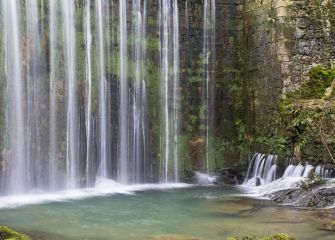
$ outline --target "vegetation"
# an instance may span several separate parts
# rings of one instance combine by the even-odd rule
[[[308,74],[309,79],[302,84],[298,89],[288,92],[282,96],[276,109],[270,118],[269,124],[265,128],[267,133],[265,136],[261,136],[255,139],[255,142],[264,146],[272,152],[282,155],[294,155],[297,160],[303,159],[315,162],[321,160],[325,163],[334,163],[334,147],[335,141],[334,137],[335,129],[333,123],[335,120],[335,106],[333,102],[334,94],[333,88],[335,81],[335,69],[318,66],[310,70]]]
[[[302,181],[301,186],[302,189],[307,190],[311,190],[311,189],[322,185],[326,183],[326,180],[323,178],[317,175],[313,172],[308,178],[306,181]]]
[[[0,240],[31,240],[31,238],[23,234],[21,234],[13,230],[8,227],[2,226],[0,226]]]

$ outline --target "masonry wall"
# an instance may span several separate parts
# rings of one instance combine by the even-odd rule
[[[249,113],[246,120],[250,134],[254,136],[263,136],[273,130],[266,127],[272,116],[277,111],[279,100],[287,92],[299,88],[303,83],[309,79],[308,73],[313,67],[320,65],[326,68],[335,68],[335,0],[245,0],[243,7],[243,18],[242,23],[243,35],[241,39],[243,47],[243,60],[245,64],[245,86],[251,89],[250,98]],[[257,147],[253,150],[260,150]],[[317,142],[313,147],[317,147]]]

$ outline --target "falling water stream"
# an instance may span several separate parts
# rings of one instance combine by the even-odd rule
[[[24,124],[24,110],[23,101],[24,97],[23,92],[23,81],[22,74],[21,55],[20,30],[19,28],[20,24],[19,19],[18,2],[14,0],[12,1],[1,1],[2,5],[2,11],[5,29],[5,36],[6,70],[7,80],[8,84],[7,88],[8,104],[8,109],[10,109],[7,114],[7,126],[10,137],[11,136],[10,143],[15,149],[13,148],[9,155],[9,160],[14,167],[12,168],[10,172],[8,192],[13,193],[23,192],[26,188],[27,184],[27,174],[29,171],[27,170],[26,151]]]
[[[74,188],[78,186],[77,180],[78,174],[79,158],[78,160],[79,148],[78,119],[78,109],[77,88],[77,84],[75,68],[76,53],[75,46],[75,9],[74,2],[66,0],[62,0],[63,33],[65,46],[65,77],[67,89],[67,109],[66,140],[66,157],[67,179],[67,188]]]
[[[104,1],[96,0],[95,2],[97,21],[98,31],[99,67],[99,137],[100,135],[99,142],[99,146],[100,144],[99,150],[100,166],[98,175],[101,177],[106,178],[108,177],[107,170],[107,121],[106,96],[106,91],[107,91],[106,87],[105,72],[104,38],[103,25],[104,13],[103,9],[107,6],[103,6]]]
[[[50,179],[49,181],[50,189],[55,190],[56,188],[58,176],[59,176],[57,164],[58,152],[58,140],[59,138],[57,132],[58,132],[57,117],[58,110],[57,97],[57,61],[57,49],[56,32],[58,23],[57,10],[57,4],[56,0],[49,0],[49,7],[50,11],[49,15],[50,27],[50,73],[50,104],[49,124],[50,128],[49,137],[50,146],[49,155],[49,173]]]
[[[85,48],[86,56],[85,54],[86,60],[85,62],[86,66],[86,107],[86,147],[86,166],[85,168],[87,180],[87,186],[89,186],[89,182],[92,178],[92,162],[91,160],[92,154],[92,99],[92,43],[91,8],[91,0],[86,0],[85,5],[85,32],[86,50]]]
[[[179,66],[179,36],[178,5],[177,1],[168,1],[160,0],[160,24],[161,28],[160,30],[161,34],[160,45],[162,84],[162,89],[163,121],[163,157],[162,161],[163,167],[163,181],[167,182],[170,181],[178,181],[178,152],[179,112],[179,76],[178,72]]]
[[[72,0],[49,0],[41,3],[36,0],[25,0],[25,5],[16,1],[1,1],[2,16],[0,20],[4,27],[3,39],[7,89],[6,99],[7,139],[8,145],[5,150],[9,152],[7,161],[11,164],[9,170],[1,174],[2,194],[25,193],[32,191],[51,191],[94,186],[97,179],[106,178],[125,184],[132,184],[150,182],[179,182],[183,168],[181,143],[182,127],[181,105],[183,85],[180,78],[180,33],[179,8],[177,0],[170,1],[160,0],[157,5],[157,13],[148,15],[148,1],[142,0],[112,2],[104,0],[87,0],[80,2]],[[214,2],[205,6],[204,29],[204,55],[212,57],[215,11]],[[211,85],[213,67],[206,63],[204,84],[206,93],[204,103],[208,105]],[[158,22],[155,28],[152,24],[153,15]],[[157,45],[156,54],[152,49]]]
[[[129,162],[129,153],[128,155],[129,147],[129,130],[128,132],[129,124],[128,110],[129,108],[129,97],[128,78],[127,74],[128,68],[127,61],[128,57],[127,40],[127,6],[126,1],[119,1],[119,17],[120,21],[119,26],[119,45],[120,77],[120,115],[119,130],[120,134],[119,159],[119,163],[118,178],[120,182],[125,183],[129,182],[128,170]]]
[[[203,108],[206,112],[206,129],[205,133],[206,141],[206,155],[205,168],[208,174],[211,167],[209,163],[210,161],[209,157],[210,149],[210,138],[211,124],[213,117],[214,112],[212,108],[212,104],[214,96],[213,89],[214,85],[215,59],[215,30],[216,32],[215,20],[216,16],[215,15],[216,9],[215,0],[204,0],[203,31],[203,60],[202,58],[203,66],[203,87],[202,100]]]

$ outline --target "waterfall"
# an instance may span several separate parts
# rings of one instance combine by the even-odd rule
[[[173,7],[173,96],[173,140],[173,144],[174,174],[174,181],[177,182],[179,178],[178,177],[178,145],[179,141],[178,137],[179,131],[179,79],[179,29],[178,8],[178,4],[177,0],[174,0]]]
[[[178,1],[171,1],[161,0],[160,3],[159,20],[161,28],[160,31],[160,44],[161,66],[162,92],[162,100],[163,112],[162,116],[163,122],[162,136],[163,140],[163,157],[162,161],[163,167],[163,179],[165,182],[172,181],[178,181],[178,146],[177,148],[178,141],[179,125],[178,121],[179,117],[179,41]],[[173,74],[169,73],[171,68],[173,69]],[[173,48],[173,52],[169,50]]]
[[[213,109],[214,99],[214,85],[215,59],[215,40],[216,24],[215,26],[216,18],[216,5],[215,0],[204,0],[203,30],[203,43],[202,58],[203,66],[203,81],[202,106],[203,110],[201,111],[206,111],[206,129],[205,133],[206,141],[206,147],[205,168],[208,174],[211,168],[210,163],[210,158],[209,154],[210,150],[210,139],[211,123],[214,119],[213,115],[214,113]]]
[[[137,180],[141,180],[145,182],[145,181],[150,180],[150,176],[152,172],[150,159],[149,158],[149,153],[148,149],[149,147],[148,143],[149,129],[148,116],[147,118],[148,112],[148,108],[147,93],[146,84],[144,80],[142,82],[142,89],[141,93],[142,99],[141,98],[142,103],[141,108],[141,132],[139,133],[141,137],[142,143],[142,153],[141,158],[142,156],[141,166],[139,166],[141,170],[140,175],[139,175]],[[140,145],[139,143],[136,145]]]
[[[133,158],[131,169],[132,175],[132,182],[140,182],[141,180],[143,165],[144,158],[143,153],[144,142],[143,135],[143,118],[145,113],[142,107],[144,103],[143,100],[143,96],[145,88],[145,81],[143,80],[144,74],[142,71],[143,67],[143,57],[145,53],[145,50],[143,46],[143,42],[145,30],[145,26],[143,23],[141,0],[137,0],[133,2],[132,10],[133,20],[133,30],[134,50],[133,48],[135,64],[134,75],[135,75],[133,84],[134,88],[133,99],[133,146],[132,158]],[[144,12],[146,6],[144,4],[143,11]]]
[[[11,1],[1,1],[2,5],[4,24],[6,65],[7,87],[7,126],[10,144],[10,148],[9,159],[11,166],[8,188],[10,193],[18,193],[26,191],[28,170],[27,167],[26,154],[25,133],[24,126],[23,85],[21,58],[20,25],[18,6],[17,0],[13,0]]]
[[[56,65],[57,61],[57,33],[56,35],[58,21],[57,14],[57,4],[56,0],[49,0],[49,8],[50,36],[50,100],[49,129],[49,140],[50,144],[49,149],[49,177],[50,175],[49,184],[51,189],[56,189],[57,181],[59,174],[58,172],[57,161],[59,151],[58,150],[58,138],[57,131],[58,133],[57,120],[57,113],[58,109],[57,104],[57,69]]]
[[[129,102],[129,98],[128,93],[129,93],[128,82],[128,78],[127,74],[128,68],[127,62],[128,58],[127,39],[128,36],[127,31],[127,5],[125,0],[119,0],[119,41],[120,81],[120,98],[119,121],[119,160],[118,178],[119,182],[124,183],[128,183],[129,179],[128,173],[129,163],[129,157],[128,153],[129,149],[129,134],[128,130],[129,126],[128,106]]]
[[[43,133],[41,117],[41,103],[43,96],[41,91],[44,83],[40,81],[41,77],[41,65],[40,61],[41,57],[40,50],[40,42],[38,5],[36,0],[28,0],[26,10],[27,27],[26,36],[26,50],[25,55],[27,63],[26,76],[27,80],[26,83],[27,92],[26,101],[27,105],[26,118],[26,148],[27,154],[26,152],[27,175],[27,184],[43,187],[44,180],[42,178],[43,167],[44,161],[42,132]]]
[[[99,150],[100,165],[99,170],[100,168],[99,175],[102,177],[107,178],[107,145],[106,147],[107,141],[107,127],[106,92],[105,69],[104,43],[103,22],[104,15],[103,12],[104,5],[103,7],[103,1],[99,0],[95,0],[96,13],[97,19],[98,33],[99,65],[98,69],[99,69],[99,124],[99,134],[100,138],[99,145],[100,145]]]
[[[169,152],[169,122],[168,93],[168,85],[169,79],[168,72],[169,68],[168,49],[168,30],[169,28],[168,23],[169,5],[169,1],[160,0],[160,17],[161,35],[161,70],[162,78],[163,84],[162,82],[163,108],[163,122],[164,120],[163,127],[163,159],[162,163],[165,163],[164,168],[164,176],[166,183],[168,180],[168,174]]]
[[[67,179],[67,186],[72,189],[78,185],[78,169],[79,165],[78,161],[79,147],[78,110],[77,87],[77,83],[75,71],[75,59],[76,55],[75,46],[75,10],[74,2],[67,0],[62,0],[63,27],[63,31],[65,50],[65,76],[67,88],[67,104],[66,147],[66,157]]]
[[[40,1],[36,0],[8,1],[2,0],[1,5],[1,25],[4,31],[0,50],[4,49],[5,72],[0,72],[6,86],[6,133],[1,133],[8,143],[0,151],[8,154],[1,164],[9,163],[7,168],[1,167],[0,194],[18,194],[34,191],[52,191],[94,186],[98,178],[108,178],[124,184],[131,184],[153,182],[178,182],[181,174],[181,137],[182,131],[181,112],[180,46],[180,32],[178,0],[160,0],[157,6],[146,0],[121,1],[93,0],[78,1],[72,0],[56,0]],[[151,22],[157,17],[160,23],[155,28]],[[157,15],[150,10],[153,6],[157,7]],[[214,36],[209,27],[207,35]]]
[[[92,61],[91,53],[92,49],[92,41],[91,18],[91,0],[85,0],[85,34],[86,50],[85,48],[86,56],[85,54],[86,60],[85,62],[86,66],[86,73],[85,77],[86,83],[86,164],[85,168],[86,174],[86,185],[88,186],[93,177],[92,168],[93,167],[92,160],[92,120]]]

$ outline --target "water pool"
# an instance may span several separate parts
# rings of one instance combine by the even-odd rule
[[[334,235],[330,232],[319,230],[320,226],[332,220],[335,215],[334,209],[318,210],[295,209],[276,205],[270,201],[253,199],[242,197],[239,189],[234,187],[193,187],[178,189],[161,189],[141,191],[131,194],[119,194],[100,196],[78,200],[59,202],[52,202],[35,205],[28,205],[10,209],[0,209],[0,225],[6,225],[27,233],[40,239],[89,240],[138,240],[142,239],[155,240],[175,240],[179,239],[198,240],[222,240],[229,236],[240,236],[248,234],[253,234],[261,236],[285,231],[298,239],[310,240],[314,239],[334,240]]]

